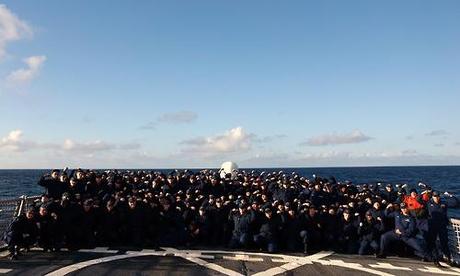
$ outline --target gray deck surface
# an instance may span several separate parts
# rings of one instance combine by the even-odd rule
[[[384,259],[377,259],[372,256],[342,255],[331,252],[320,252],[307,256],[296,254],[289,255],[252,252],[222,251],[216,250],[180,250],[172,248],[164,248],[157,250],[134,250],[130,251],[100,248],[75,252],[44,253],[38,250],[33,250],[14,262],[5,257],[0,258],[0,274],[11,275],[92,275],[100,276],[109,275],[229,275],[336,275],[344,276],[355,275],[460,275],[460,268],[446,267],[441,269],[437,268],[431,263],[425,263],[415,259],[392,257]]]

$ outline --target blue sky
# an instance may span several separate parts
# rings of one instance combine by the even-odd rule
[[[199,167],[218,166],[222,161],[233,160],[245,167],[404,165],[460,164],[460,16],[460,1],[135,1],[16,1],[2,1],[0,8],[0,168],[97,167]]]

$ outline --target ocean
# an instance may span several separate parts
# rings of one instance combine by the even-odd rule
[[[415,166],[411,167],[351,167],[317,168],[278,168],[254,169],[260,171],[277,171],[282,170],[286,173],[296,172],[310,179],[313,174],[324,177],[334,176],[339,181],[351,181],[356,184],[373,183],[378,183],[407,184],[412,187],[416,187],[418,182],[422,182],[428,184],[435,190],[442,192],[448,191],[451,193],[460,197],[460,166]],[[42,193],[44,189],[36,184],[40,177],[50,170],[0,170],[0,199],[14,198],[23,195],[36,195]],[[159,170],[167,173],[172,170]],[[242,170],[254,170],[250,168]],[[460,210],[454,213],[460,214]]]

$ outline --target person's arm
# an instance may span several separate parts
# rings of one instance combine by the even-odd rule
[[[430,199],[430,193],[427,191],[426,191],[422,192],[422,194],[421,199],[423,203],[425,203],[429,201]]]
[[[47,174],[46,174],[42,176],[38,182],[38,186],[39,185],[46,188],[48,187],[48,183],[50,182],[46,181],[49,179],[47,179],[49,175]]]
[[[394,218],[396,213],[392,210],[391,209],[392,205],[390,202],[384,212],[385,217],[390,218]]]

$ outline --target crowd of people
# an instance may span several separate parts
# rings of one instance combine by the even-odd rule
[[[430,260],[439,265],[440,260],[452,262],[447,240],[448,217],[446,204],[441,201],[440,194],[427,186],[419,186],[420,191],[403,186],[379,183],[358,185],[348,182],[339,182],[332,178],[323,178],[314,176],[310,179],[295,173],[287,174],[281,172],[235,171],[224,176],[215,170],[158,172],[150,171],[101,171],[77,169],[72,171],[54,170],[40,179],[38,184],[46,189],[46,193],[22,215],[15,219],[5,235],[12,258],[17,258],[19,251],[37,245],[47,251],[58,251],[64,247],[73,250],[98,246],[152,248],[164,246],[185,247],[223,247],[274,252],[302,252],[306,254],[320,250],[331,250],[348,254],[373,255],[382,258],[391,253],[418,256],[426,261]]]

